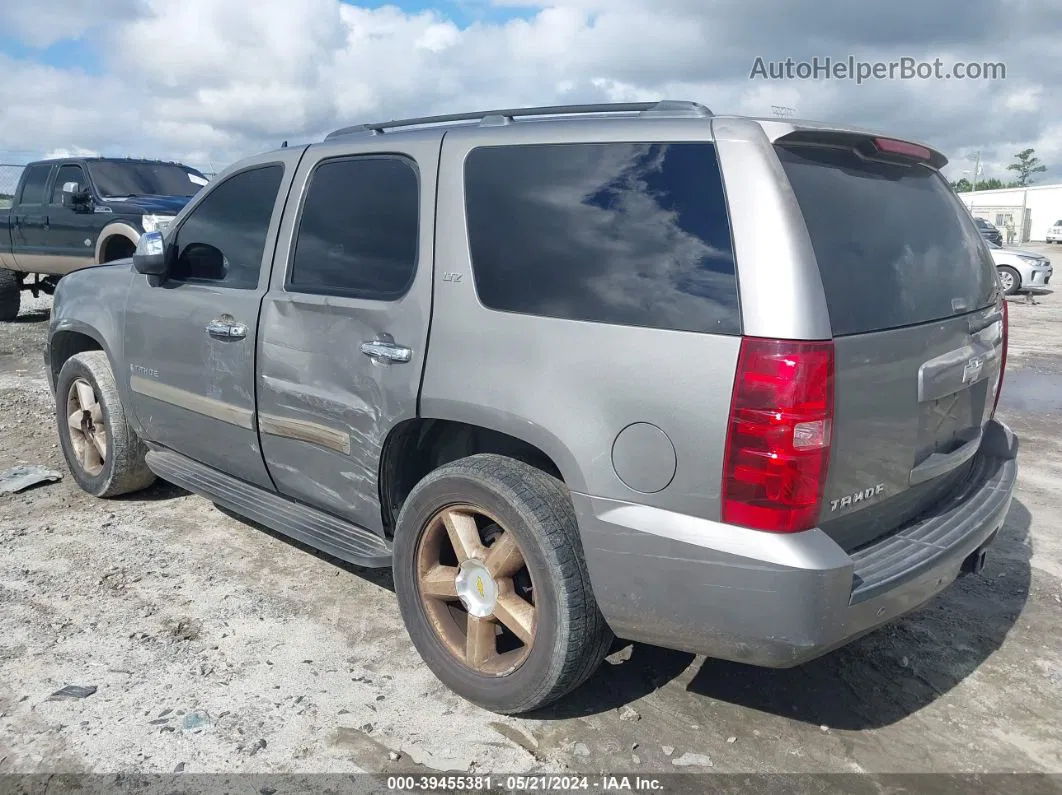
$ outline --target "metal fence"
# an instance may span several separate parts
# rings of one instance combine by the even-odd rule
[[[6,164],[0,163],[0,209],[5,209],[11,206],[12,199],[24,166],[20,165]]]

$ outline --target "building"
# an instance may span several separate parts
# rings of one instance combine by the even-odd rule
[[[1049,185],[1035,185],[1024,188],[1013,188],[964,192],[958,194],[974,216],[982,218],[996,225],[1003,233],[1005,242],[1044,242],[1048,228],[1062,219],[1062,183]],[[1021,221],[1024,217],[1024,230]]]

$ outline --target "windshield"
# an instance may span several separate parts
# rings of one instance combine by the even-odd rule
[[[166,163],[101,161],[88,163],[93,182],[102,197],[109,198],[152,195],[191,197],[208,182],[201,173],[187,166]]]

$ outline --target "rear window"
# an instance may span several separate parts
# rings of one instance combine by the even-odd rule
[[[740,332],[737,289],[729,223],[714,145],[707,143],[592,143],[524,145],[476,148],[467,156],[465,177],[467,221],[475,284],[480,301],[491,309],[556,318],[676,330],[736,334]]]
[[[819,265],[834,335],[842,336],[924,323],[985,307],[994,300],[997,285],[993,261],[967,211],[938,172],[919,165],[910,166],[867,161],[849,149],[806,146],[778,146],[777,151],[799,203]]]

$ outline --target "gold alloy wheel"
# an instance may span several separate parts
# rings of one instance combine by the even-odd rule
[[[93,388],[85,379],[78,378],[72,384],[69,390],[67,404],[68,428],[72,450],[79,465],[87,475],[95,477],[102,472],[108,453],[108,436],[101,408]]]
[[[510,673],[525,661],[533,646],[537,621],[531,577],[522,551],[513,533],[481,509],[467,504],[443,508],[431,518],[421,536],[415,556],[417,582],[421,603],[436,634],[453,656],[470,669],[483,674],[501,676]]]

